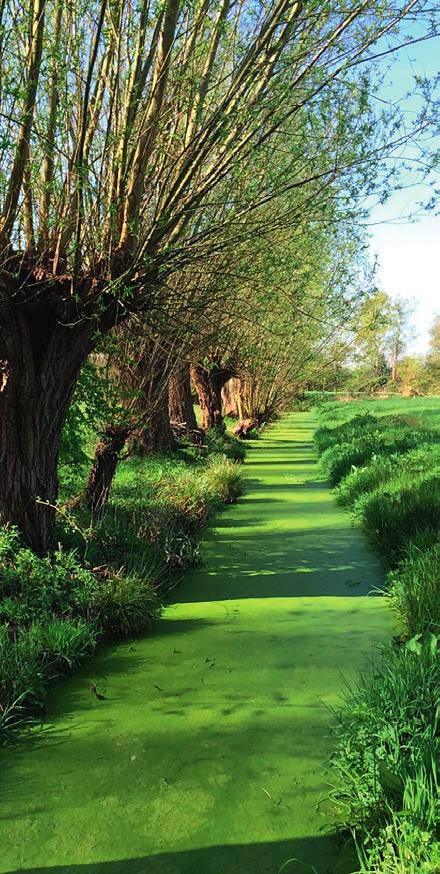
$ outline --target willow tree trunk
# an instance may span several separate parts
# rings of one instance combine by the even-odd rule
[[[160,451],[169,451],[174,447],[175,443],[170,421],[168,405],[168,384],[170,364],[166,356],[159,353],[156,347],[151,356],[147,353],[139,360],[137,367],[137,380],[141,390],[136,403],[135,415],[142,424],[133,432],[133,443],[137,451],[143,454],[149,454]]]
[[[191,366],[191,375],[199,400],[201,409],[202,419],[201,425],[204,430],[210,430],[214,428],[224,432],[224,427],[222,405],[222,389],[233,374],[230,369],[224,369],[214,365],[211,369],[198,364]]]
[[[198,430],[198,426],[194,411],[191,393],[190,374],[190,369],[188,364],[185,363],[178,366],[174,371],[169,380],[168,394],[169,414],[171,422],[182,426],[186,434],[190,437]]]
[[[57,470],[61,432],[79,373],[93,345],[92,339],[94,327],[92,323],[68,327],[57,323],[52,309],[39,309],[37,293],[33,310],[29,304],[20,306],[19,300],[0,298],[0,524],[15,524],[20,530],[27,544],[40,555],[46,553],[51,545],[55,520],[55,505],[58,493]]]
[[[129,434],[128,428],[120,427],[120,428],[108,426],[105,430],[102,438],[98,443],[95,449],[94,457],[86,488],[86,501],[89,507],[98,519],[102,518],[108,499],[110,490],[121,454],[126,444]]]
[[[162,451],[167,452],[174,448],[175,443],[170,421],[166,393],[149,413],[144,425],[134,433],[134,442],[137,452],[147,455]]]
[[[234,418],[243,419],[243,407],[241,399],[241,380],[237,377],[233,377],[223,386],[222,393],[223,405],[226,415]]]

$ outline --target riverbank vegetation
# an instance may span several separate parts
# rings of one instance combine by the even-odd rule
[[[408,115],[397,103],[377,108],[376,93],[384,76],[380,60],[412,42],[411,27],[417,13],[417,43],[436,33],[436,14],[424,0],[336,5],[285,0],[275,2],[100,0],[6,0],[0,4],[0,475],[0,741],[42,712],[49,681],[74,670],[103,642],[146,632],[160,615],[163,600],[182,572],[203,560],[197,535],[219,509],[242,494],[243,440],[294,404],[308,404],[305,390],[373,393],[386,385],[412,385],[410,362],[404,365],[408,311],[378,290],[368,253],[365,202],[385,202],[405,174],[404,144],[411,142],[410,161],[428,187],[435,162],[429,140],[438,123],[432,82],[414,77],[419,109]],[[437,479],[422,472],[427,443],[436,459],[437,442],[431,426],[365,417],[359,434],[355,424],[328,431],[323,463],[347,506],[356,496],[356,510],[392,567],[395,603],[409,633],[435,634],[436,615],[429,566],[436,561]],[[429,595],[433,619],[423,619],[407,583],[423,546],[424,562],[419,584]],[[429,360],[423,364],[420,386],[434,391],[438,374],[438,326],[434,328]],[[363,487],[349,479],[354,465],[362,467]],[[404,452],[410,465],[404,479],[397,472]],[[422,518],[424,528],[414,536],[415,520]]]
[[[333,761],[340,783],[335,793],[340,813],[356,837],[362,872],[396,874],[438,871],[440,860],[439,810],[440,748],[438,729],[440,682],[438,643],[440,632],[440,455],[439,400],[419,401],[418,408],[410,401],[384,401],[366,404],[327,404],[322,407],[316,441],[323,467],[336,489],[337,501],[350,508],[389,569],[385,594],[397,618],[398,638],[374,658],[372,668],[348,694],[342,714],[338,715],[337,750]]]
[[[242,478],[239,466],[223,454],[207,452],[200,457],[190,450],[132,460],[122,463],[104,519],[96,520],[87,508],[79,506],[74,510],[60,507],[57,526],[58,549],[46,556],[39,556],[21,542],[18,529],[7,526],[0,533],[0,742],[10,739],[13,728],[31,723],[33,717],[43,714],[48,686],[51,680],[71,672],[93,653],[99,643],[131,637],[146,632],[160,615],[162,599],[168,591],[180,582],[182,571],[203,561],[197,537],[199,532],[221,505],[235,501],[242,491]],[[223,438],[226,448],[234,444]]]

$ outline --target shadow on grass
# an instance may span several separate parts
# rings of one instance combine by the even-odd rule
[[[178,852],[86,864],[20,868],[5,874],[277,874],[284,864],[283,874],[334,874],[350,874],[357,869],[353,850],[343,846],[334,835],[318,837],[308,837],[285,841],[215,846]]]

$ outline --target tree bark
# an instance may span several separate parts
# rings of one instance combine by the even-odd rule
[[[210,430],[214,428],[223,432],[225,428],[223,420],[222,395],[222,388],[234,374],[230,369],[222,368],[215,364],[211,369],[198,364],[191,366],[191,376],[200,402],[202,417],[202,421],[201,425],[204,430]]]
[[[86,500],[89,507],[98,519],[102,518],[107,503],[110,490],[120,457],[129,435],[129,431],[127,427],[115,428],[110,426],[105,429],[103,437],[98,443],[95,450],[93,464],[88,479],[86,490]]]
[[[149,454],[160,451],[170,451],[175,445],[170,419],[168,405],[168,387],[169,359],[155,350],[151,357],[146,353],[138,363],[138,384],[142,385],[141,393],[136,402],[135,415],[142,423],[133,433],[133,445],[136,451],[141,454]]]
[[[177,367],[170,377],[168,389],[168,396],[169,412],[171,423],[182,426],[182,430],[190,439],[198,430],[198,426],[194,411],[191,393],[190,374],[190,369],[188,363],[184,363],[177,366]]]
[[[133,438],[135,450],[142,455],[147,455],[162,451],[167,452],[173,449],[175,444],[174,437],[171,426],[166,395],[161,398],[149,414],[144,425],[134,433]]]
[[[17,300],[6,300],[0,297],[0,523],[17,525],[27,544],[40,555],[46,553],[51,545],[55,520],[55,507],[58,491],[57,469],[61,432],[80,370],[92,348],[93,324],[82,324],[75,327],[66,327],[57,322],[52,308],[21,306]]]
[[[237,404],[234,384],[237,380],[231,379],[223,386],[222,393],[222,398],[223,406],[226,415],[232,418],[238,418],[238,413]]]

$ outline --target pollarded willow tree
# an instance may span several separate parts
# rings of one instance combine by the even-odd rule
[[[369,3],[365,0],[330,7],[318,1],[303,6],[300,0],[265,2],[225,0],[164,0],[154,4],[146,0],[6,0],[1,4],[0,51],[2,62],[0,164],[0,420],[1,424],[0,521],[18,524],[28,542],[41,553],[48,548],[53,527],[58,451],[61,430],[80,370],[99,337],[131,313],[149,309],[160,296],[165,281],[173,273],[218,248],[228,227],[244,234],[248,216],[283,192],[321,174],[306,155],[282,162],[279,174],[270,159],[276,149],[283,150],[301,115],[345,77],[385,33],[393,34],[400,21],[412,11],[423,12],[423,1]],[[266,152],[270,173],[253,177],[253,189],[242,201],[239,180],[251,175],[256,155]],[[227,216],[220,227],[210,213],[220,186],[229,186]],[[335,176],[339,170],[337,162],[323,173]]]

